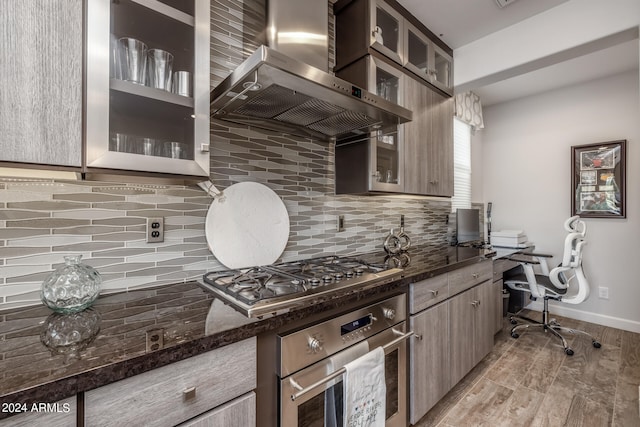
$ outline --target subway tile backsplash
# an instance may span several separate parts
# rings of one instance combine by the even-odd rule
[[[64,254],[82,254],[84,262],[93,266],[102,274],[107,292],[166,284],[199,278],[206,271],[223,268],[208,249],[204,235],[204,221],[211,198],[196,186],[147,185],[139,184],[17,179],[0,179],[0,309],[38,303],[41,282],[53,269],[62,264]],[[253,181],[265,184],[282,197],[289,213],[291,225],[290,239],[280,260],[291,260],[327,254],[346,254],[379,250],[389,230],[400,226],[400,214],[405,215],[405,230],[411,237],[414,244],[446,244],[450,237],[450,200],[399,196],[335,196],[334,167],[334,146],[329,143],[239,127],[215,121],[211,125],[211,181],[222,189],[236,182]],[[212,0],[211,82],[214,87],[264,41],[264,0],[232,1]],[[165,242],[153,244],[146,243],[146,219],[152,216],[165,217]],[[345,232],[336,232],[337,215],[345,215]]]

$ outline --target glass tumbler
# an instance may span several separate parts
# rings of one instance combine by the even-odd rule
[[[117,57],[119,62],[117,69],[119,73],[117,76],[124,80],[137,84],[145,85],[145,81],[147,62],[147,46],[142,42],[136,39],[127,37],[118,39],[118,53]]]
[[[151,49],[147,52],[148,60],[148,68],[149,86],[158,89],[169,91],[171,90],[171,82],[173,62],[173,55],[166,51],[159,49]]]

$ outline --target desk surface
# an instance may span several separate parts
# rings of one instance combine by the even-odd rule
[[[496,260],[497,259],[506,258],[517,253],[521,253],[535,249],[535,247],[533,244],[524,248],[514,248],[496,247],[492,247],[492,249],[496,254],[492,259]]]

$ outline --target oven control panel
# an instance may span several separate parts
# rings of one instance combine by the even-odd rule
[[[386,329],[406,320],[406,296],[403,294],[357,309],[286,335],[278,336],[280,366],[278,366],[278,375],[282,377],[290,374],[302,368],[345,349]]]

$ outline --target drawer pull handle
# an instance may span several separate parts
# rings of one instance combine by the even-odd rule
[[[189,400],[195,398],[196,394],[196,387],[191,387],[184,390],[183,391],[183,399],[185,400]]]
[[[479,274],[477,273],[473,273],[472,276],[475,280],[476,279],[479,277]]]
[[[437,290],[430,290],[431,294],[435,297],[437,297],[439,293],[439,291]]]

